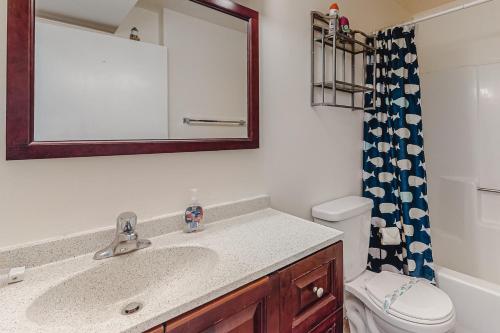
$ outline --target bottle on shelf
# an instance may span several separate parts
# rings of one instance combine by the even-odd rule
[[[337,3],[333,3],[330,5],[329,14],[330,18],[329,25],[329,33],[331,34],[335,33],[338,29],[338,25],[339,11],[339,7]]]

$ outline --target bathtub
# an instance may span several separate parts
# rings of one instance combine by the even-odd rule
[[[442,267],[436,267],[437,283],[440,288],[448,294],[454,303],[457,315],[457,328],[456,333],[491,333],[500,332],[500,285],[492,283]]]

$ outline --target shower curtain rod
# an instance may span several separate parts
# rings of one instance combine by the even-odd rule
[[[399,26],[403,26],[412,25],[425,21],[445,15],[458,11],[470,8],[487,3],[492,1],[494,0],[479,0],[467,3],[466,3],[459,6],[455,7],[433,14],[397,25],[389,26],[379,30],[380,31],[386,30],[387,29],[391,29]]]

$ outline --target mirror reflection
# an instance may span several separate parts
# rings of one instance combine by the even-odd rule
[[[247,22],[188,0],[36,0],[35,47],[35,76],[34,135],[35,141],[170,140],[216,138],[247,138]]]

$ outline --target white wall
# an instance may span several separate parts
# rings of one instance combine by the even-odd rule
[[[500,16],[500,5],[497,0],[483,5],[436,18],[417,25],[417,38],[419,50],[419,59],[423,72],[432,72],[444,69],[495,63],[500,62],[500,24],[497,24]],[[464,1],[453,1],[448,5],[440,8],[444,9],[454,7],[470,0]]]
[[[491,3],[434,19],[417,25],[417,46],[419,51],[422,79],[422,96],[427,165],[428,169],[430,210],[434,251],[437,263],[458,271],[495,282],[500,284],[500,268],[496,263],[500,254],[500,195],[478,192],[476,187],[500,188],[500,155],[498,151],[500,140],[498,129],[498,111],[500,102],[500,1],[496,0]],[[451,3],[449,7],[458,5],[464,1]]]
[[[139,36],[142,42],[152,43],[154,44],[163,45],[163,15],[161,11],[151,9],[147,9],[139,7],[134,7],[129,13],[126,18],[122,21],[115,34],[128,39],[132,28],[135,27],[139,30]]]
[[[261,113],[262,145],[260,150],[193,153],[63,159],[5,162],[5,79],[0,80],[0,205],[2,231],[0,235],[0,247],[101,227],[114,225],[116,214],[126,210],[135,210],[142,219],[183,209],[188,202],[188,189],[195,186],[200,189],[200,199],[206,204],[237,199],[261,193],[271,193],[273,207],[310,219],[310,206],[337,197],[360,192],[362,115],[347,110],[323,109],[312,110],[309,105],[309,43],[310,9],[327,10],[330,0],[299,1],[275,0],[260,0],[247,3],[261,11]],[[345,14],[350,16],[352,25],[368,31],[404,20],[407,14],[389,0],[351,0],[339,2]],[[0,4],[0,63],[5,63],[6,43],[6,1]],[[0,66],[0,77],[5,78],[5,66]]]
[[[132,41],[109,34],[81,29],[75,26],[62,25],[51,21],[37,19],[36,23],[35,66],[35,141],[42,141],[168,139],[168,101],[165,93],[168,89],[167,78],[167,51],[165,47],[148,43]]]
[[[262,45],[261,53],[262,61],[262,114],[263,146],[262,150],[265,160],[266,180],[274,207],[307,219],[311,219],[311,207],[319,203],[351,194],[361,195],[362,119],[362,112],[353,112],[347,109],[324,108],[310,108],[310,10],[327,11],[331,1],[311,0],[307,1],[263,0],[258,8],[263,12],[261,33]],[[390,1],[350,0],[338,2],[343,15],[349,16],[353,28],[370,32],[380,27],[406,20],[406,13]]]
[[[261,152],[257,150],[128,156],[16,161],[5,162],[5,65],[0,67],[0,155],[0,204],[1,220],[0,247],[108,226],[114,226],[117,214],[129,210],[136,211],[141,219],[145,219],[183,209],[189,201],[189,188],[197,186],[200,190],[200,199],[203,203],[210,204],[243,198],[268,192],[263,179]],[[0,63],[5,64],[6,50],[6,2],[0,2]]]
[[[196,126],[184,124],[184,117],[199,119],[229,120],[230,121],[247,120],[247,43],[246,22],[235,18],[236,22],[241,21],[242,31],[213,23],[203,19],[168,9],[164,9],[165,45],[168,49],[169,59],[168,65],[169,75],[169,131],[171,139],[210,138],[248,138],[247,126]],[[197,4],[193,4],[194,10],[207,11],[213,11]]]
[[[82,25],[91,28],[97,28],[100,30],[110,32],[115,30],[131,10],[136,4],[138,0],[109,0],[105,1],[97,0],[75,0],[71,1],[63,0],[37,0],[35,4],[37,14],[47,18],[51,18],[60,21]]]

